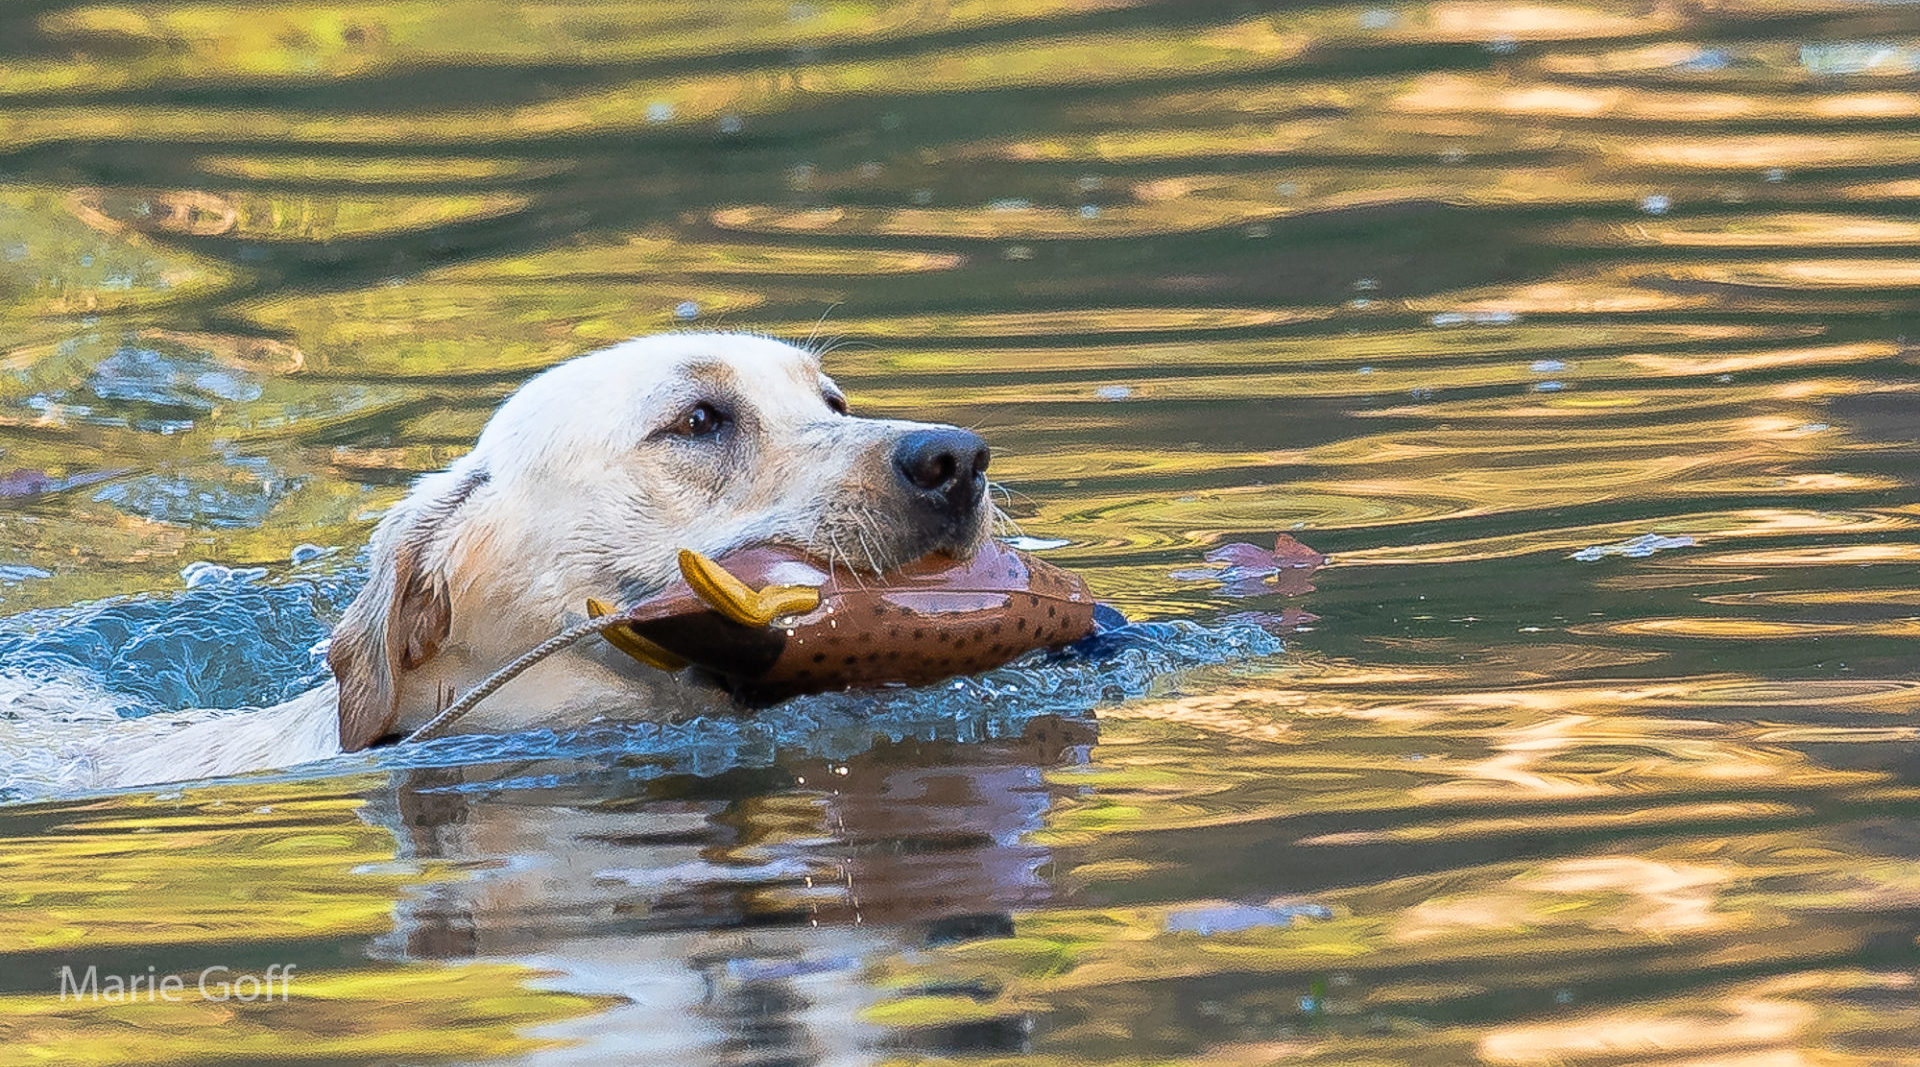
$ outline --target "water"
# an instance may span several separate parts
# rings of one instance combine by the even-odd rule
[[[355,583],[367,529],[413,474],[458,456],[493,406],[536,368],[620,337],[688,325],[819,337],[859,410],[979,426],[1023,532],[1133,618],[1185,626],[1168,656],[1029,667],[1002,687],[782,708],[768,721],[483,740],[410,765],[360,758],[307,775],[0,807],[0,1062],[1053,1063],[1885,1064],[1920,1058],[1918,760],[1920,308],[1920,12],[1900,2],[1684,6],[1475,2],[1294,8],[1075,0],[257,8],[15,5],[0,22],[0,670],[100,687],[134,715],[190,697],[228,705],[275,698],[315,676],[312,646]],[[298,965],[285,1003],[60,1004],[57,967],[185,974]],[[1332,558],[1304,591],[1208,571],[1207,552],[1288,533]],[[1223,642],[1291,609],[1286,651]]]

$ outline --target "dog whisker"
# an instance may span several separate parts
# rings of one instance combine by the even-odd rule
[[[877,576],[881,574],[882,570],[877,561],[872,547],[868,542],[866,535],[867,509],[861,509],[854,512],[853,516],[856,524],[852,529],[863,554],[866,558],[868,568]]]
[[[863,519],[871,524],[874,533],[876,545],[885,545],[885,540],[883,535],[882,520],[874,508],[869,507],[863,510]],[[883,573],[884,569],[877,558],[872,558],[870,553],[870,562],[873,567],[875,576],[878,577]]]
[[[991,519],[997,532],[1010,529],[1015,536],[1025,536],[1023,526],[998,505],[992,505],[991,510]]]
[[[864,588],[862,576],[851,553],[840,541],[838,531],[831,536],[839,558],[844,564],[846,569],[856,583],[856,588]]]
[[[826,321],[833,311],[845,301],[834,301],[824,310],[801,347],[814,351],[817,357],[823,360],[825,356],[832,346],[830,342],[825,348],[815,348],[814,343]]]
[[[1009,504],[1013,503],[1015,497],[1030,501],[1035,499],[1029,494],[1011,488],[1002,483],[992,483],[993,488],[1002,493],[1004,498]]]
[[[1016,536],[1025,536],[1024,530],[1019,522],[1004,508],[999,503],[992,501],[992,494],[997,491],[1011,505],[1013,492],[1001,483],[988,481],[990,516],[997,532],[1004,529],[1011,529]]]

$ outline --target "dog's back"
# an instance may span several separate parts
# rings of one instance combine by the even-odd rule
[[[8,753],[7,767],[0,775],[0,794],[22,799],[46,795],[113,790],[174,781],[224,777],[294,765],[339,754],[337,692],[330,682],[270,708],[200,709],[123,720],[106,695],[77,683],[0,675],[0,752]]]

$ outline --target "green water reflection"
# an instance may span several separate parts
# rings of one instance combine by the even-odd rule
[[[1013,518],[1125,612],[1151,618],[1304,607],[1320,617],[1277,662],[1177,676],[1087,725],[1039,719],[1018,739],[879,743],[863,755],[697,779],[551,761],[47,803],[0,812],[0,1063],[785,1062],[1840,1065],[1910,1062],[1920,1043],[1919,727],[1920,395],[1920,14],[1910,4],[1823,0],[1649,6],[1496,0],[1277,8],[1202,0],[875,0],[871,2],[74,4],[43,0],[0,9],[0,613],[175,588],[192,560],[283,568],[295,545],[357,546],[409,477],[459,455],[499,400],[538,367],[629,335],[690,325],[818,336],[859,409],[975,425],[991,438]],[[74,959],[127,970],[295,961],[305,981],[285,1005],[80,1005],[58,1001],[52,971]],[[1240,599],[1176,574],[1214,545],[1286,531],[1334,557],[1307,596]],[[1652,534],[1691,540],[1647,556],[1570,557]]]

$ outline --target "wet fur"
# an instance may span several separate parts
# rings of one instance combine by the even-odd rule
[[[715,556],[747,544],[781,541],[876,573],[939,549],[964,556],[987,536],[990,505],[956,532],[917,520],[890,466],[894,441],[925,424],[839,415],[827,399],[840,395],[812,352],[767,338],[740,334],[676,334],[637,339],[557,366],[531,379],[494,414],[471,452],[445,471],[425,476],[381,521],[372,537],[370,578],[333,633],[328,659],[337,680],[270,709],[189,712],[89,727],[53,742],[67,789],[110,789],[284,767],[363,748],[384,736],[411,731],[505,662],[579,618],[588,596],[635,599],[671,581],[681,547]],[[715,693],[639,665],[590,640],[518,677],[459,723],[461,731],[497,731],[578,724],[599,715],[654,720],[721,702]],[[734,420],[725,440],[682,438],[670,430],[692,405],[705,402],[728,411]]]

